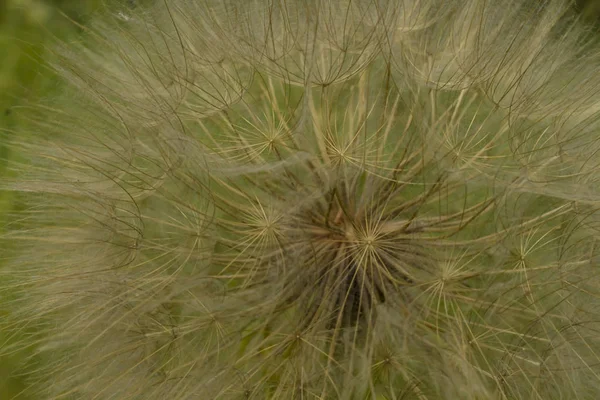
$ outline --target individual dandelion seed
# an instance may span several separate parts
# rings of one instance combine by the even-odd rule
[[[150,399],[567,399],[599,397],[598,259],[597,123],[597,55],[582,26],[573,21],[567,3],[505,0],[492,4],[476,1],[301,0],[297,1],[178,1],[157,3],[93,25],[85,43],[61,45],[56,71],[65,81],[64,93],[31,109],[17,139],[8,142],[25,160],[10,163],[17,176],[1,185],[20,194],[22,205],[3,236],[15,254],[3,269],[15,317],[5,327],[24,338],[1,351],[31,350],[28,393],[41,398]]]

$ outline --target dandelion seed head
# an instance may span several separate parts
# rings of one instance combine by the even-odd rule
[[[564,1],[503,0],[493,4],[477,1],[287,0],[176,0],[128,9],[126,21],[112,10],[90,27],[81,42],[57,45],[54,70],[65,83],[64,93],[30,108],[25,127],[11,144],[27,162],[13,161],[15,176],[0,185],[20,195],[20,204],[2,238],[13,245],[7,266],[2,268],[15,312],[7,327],[30,337],[0,351],[31,350],[35,367],[27,391],[44,398],[149,399],[413,398],[418,399],[571,399],[598,392],[598,343],[597,326],[598,294],[598,141],[595,136],[598,99],[597,50]]]

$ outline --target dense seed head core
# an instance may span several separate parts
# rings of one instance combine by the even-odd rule
[[[305,319],[304,326],[319,326],[323,329],[335,331],[348,328],[357,329],[367,328],[375,322],[377,305],[385,303],[390,298],[408,308],[411,299],[407,288],[414,286],[416,277],[431,269],[431,260],[426,257],[411,227],[416,224],[391,218],[385,212],[372,209],[372,202],[361,202],[361,197],[366,194],[358,187],[346,187],[342,184],[335,187],[314,202],[310,202],[284,223],[280,240],[284,252],[283,263],[296,266],[296,271],[285,275],[285,303],[299,307],[301,318]]]

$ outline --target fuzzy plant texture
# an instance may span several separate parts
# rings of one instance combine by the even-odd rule
[[[63,83],[59,93],[36,104],[13,109],[25,122],[18,131],[2,133],[16,156],[0,189],[13,192],[18,201],[1,237],[5,249],[1,266],[2,306],[12,311],[0,325],[15,338],[0,347],[0,354],[25,353],[26,394],[35,399],[356,399],[591,400],[600,398],[600,52],[596,33],[578,19],[571,3],[561,0],[160,0],[148,4],[114,3],[85,28],[82,39],[54,45],[51,67]]]

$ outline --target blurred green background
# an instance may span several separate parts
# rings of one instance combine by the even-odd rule
[[[12,132],[16,131],[20,123],[17,110],[19,106],[34,101],[42,96],[51,94],[58,84],[43,66],[43,61],[46,53],[45,48],[53,39],[76,40],[82,31],[74,22],[84,24],[97,9],[103,6],[102,0],[0,0],[0,134],[10,139]],[[19,393],[24,389],[24,380],[14,373],[26,353],[3,355],[1,350],[17,339],[0,330],[0,400],[27,399]],[[4,229],[5,215],[13,209],[14,202],[10,193],[0,192],[0,235]],[[0,146],[0,177],[8,175],[7,161],[17,155],[10,153],[3,140]],[[0,327],[11,310],[1,307],[7,302],[0,301]],[[0,296],[7,296],[4,290],[0,279]]]
[[[50,95],[58,83],[52,77],[42,66],[45,55],[45,45],[49,44],[53,37],[65,40],[76,40],[82,31],[73,21],[85,25],[91,15],[101,7],[105,7],[103,0],[0,0],[0,131],[8,137],[19,127],[18,113],[14,111],[21,105],[34,101],[41,96]],[[23,378],[13,374],[25,354],[4,355],[0,352],[0,400],[21,399],[26,398],[19,394],[24,388]],[[576,0],[577,6],[587,20],[600,27],[600,0]],[[3,217],[15,206],[10,194],[0,192],[0,235],[3,230]],[[10,153],[5,144],[0,143],[0,177],[8,175],[7,161],[16,156]],[[16,340],[0,330],[0,350],[6,345]],[[0,307],[0,323],[11,312]],[[0,296],[6,296],[0,279]],[[130,0],[122,0],[130,6],[136,2]]]

